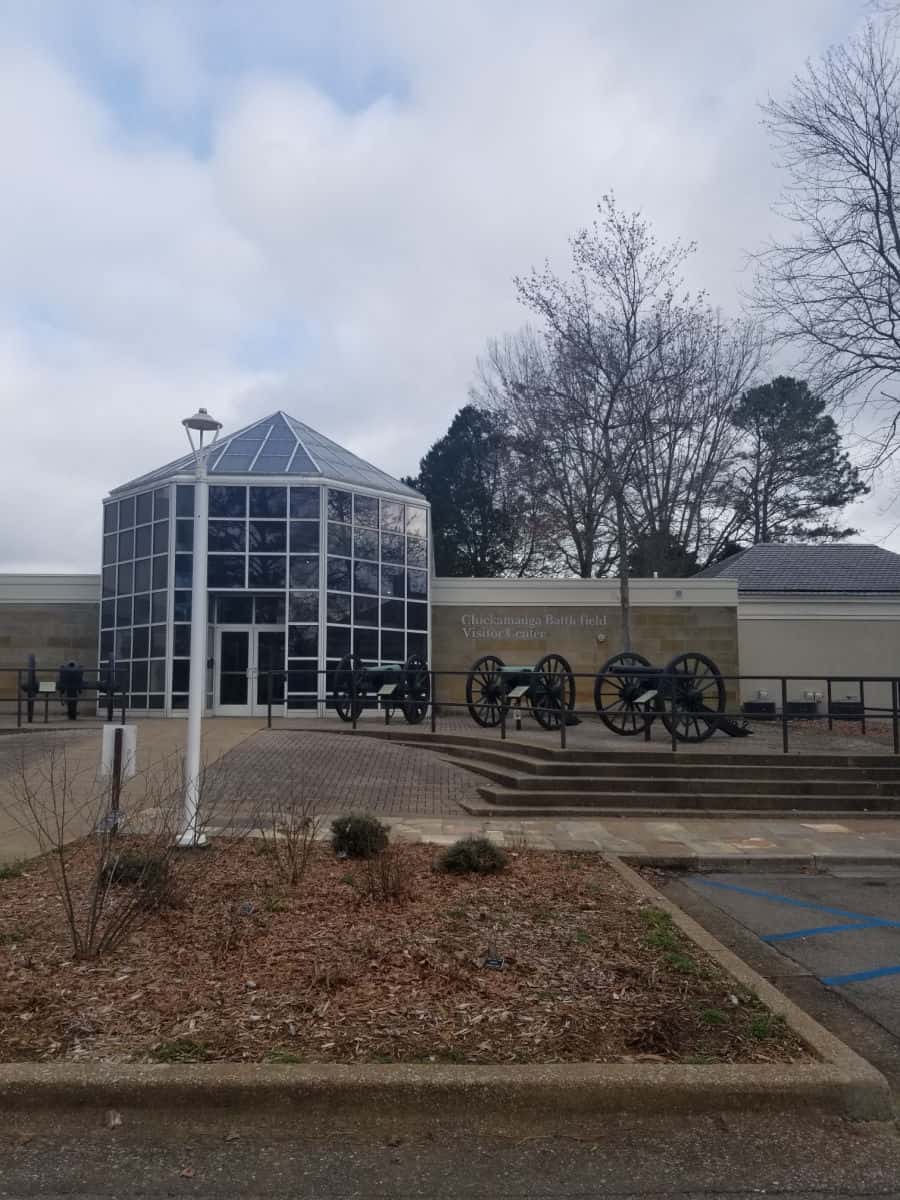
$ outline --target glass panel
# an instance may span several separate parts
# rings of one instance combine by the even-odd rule
[[[131,629],[121,629],[116,631],[115,640],[115,658],[119,661],[128,660],[131,656]]]
[[[253,604],[253,596],[222,596],[217,599],[217,619],[220,624],[252,624]]]
[[[165,655],[166,651],[166,625],[155,625],[151,627],[150,644],[150,657],[161,657]]]
[[[289,634],[288,652],[290,656],[315,656],[318,651],[318,630],[317,626],[297,625],[291,625],[288,630]]]
[[[129,705],[130,708],[138,710],[144,710],[147,706],[147,698],[145,694],[138,695],[133,693],[130,698]]]
[[[427,660],[428,647],[426,634],[409,632],[407,635],[407,646],[406,651],[407,655],[419,655],[422,659]]]
[[[290,597],[290,620],[303,622],[308,621],[314,622],[318,620],[318,592],[293,592]]]
[[[130,563],[120,564],[117,570],[117,594],[130,594],[133,590],[133,564],[129,562]]]
[[[405,585],[404,568],[397,566],[384,565],[381,569],[381,595],[389,597],[405,597]]]
[[[141,659],[149,657],[149,628],[146,626],[138,626],[133,629],[132,658]],[[146,689],[146,676],[145,676],[143,688]]]
[[[427,541],[422,539],[410,537],[407,540],[407,564],[412,566],[423,567],[428,567],[427,550]]]
[[[246,547],[246,526],[244,522],[211,520],[208,525],[208,547],[209,551],[243,552]]]
[[[248,586],[252,588],[284,588],[286,584],[286,557],[282,555],[251,555],[249,557],[249,581]]]
[[[174,611],[173,615],[175,621],[191,621],[191,591],[176,591],[174,595]]]
[[[354,562],[354,591],[364,593],[377,594],[379,583],[379,570],[376,564],[361,562]]]
[[[104,533],[115,532],[117,528],[118,508],[118,503],[114,501],[104,505],[103,524]]]
[[[148,664],[145,662],[134,662],[132,665],[132,673],[131,686],[134,691],[142,692],[146,692],[148,680]]]
[[[283,703],[285,695],[285,678],[283,673],[285,658],[285,632],[261,632],[257,634],[257,703],[263,705],[268,703],[270,696],[269,688],[271,684],[271,699],[273,703]],[[270,677],[266,672],[279,672]]]
[[[355,596],[354,601],[354,624],[378,626],[379,621],[379,601],[375,597]]]
[[[146,492],[139,495],[136,499],[136,521],[137,525],[149,523],[153,520],[153,496],[152,492]]]
[[[190,654],[190,635],[191,631],[189,625],[180,624],[173,626],[173,655],[177,657],[188,657]]]
[[[381,603],[381,624],[386,627],[399,629],[404,627],[404,603],[400,600],[383,600]]]
[[[407,627],[414,630],[427,630],[428,605],[421,603],[407,603]]]
[[[328,623],[349,624],[351,617],[351,596],[338,593],[328,593],[327,598],[327,619]]]
[[[209,486],[209,517],[242,517],[246,515],[246,488],[242,487],[216,486]]]
[[[351,565],[349,559],[335,558],[328,558],[327,563],[327,585],[330,590],[341,591],[350,591],[350,571]]]
[[[377,498],[360,495],[354,495],[354,519],[357,524],[377,529],[379,521],[379,502]]]
[[[350,523],[352,519],[352,497],[351,493],[328,488],[328,517],[330,521]]]
[[[152,710],[162,710],[165,706],[165,696],[160,694],[161,695],[150,695],[148,698],[148,708]]]
[[[173,692],[187,692],[189,688],[189,682],[190,662],[187,660],[175,660],[173,663],[172,686]]]
[[[170,507],[169,498],[169,492],[167,486],[154,491],[154,515],[155,519],[168,519]]]
[[[213,588],[243,588],[245,584],[245,557],[241,556],[210,555],[208,559],[208,587]]]
[[[291,521],[291,552],[318,551],[319,545],[319,526],[317,522],[307,521]]]
[[[285,625],[285,605],[283,597],[273,596],[257,596],[255,600],[255,623],[261,625]]]
[[[173,694],[171,704],[173,710],[178,710],[187,709],[189,706],[189,697],[186,695],[177,695]]]
[[[175,544],[176,550],[185,551],[192,551],[193,547],[193,538],[194,524],[193,520],[180,519],[176,521]]]
[[[159,554],[164,553],[168,551],[168,522],[161,521],[154,524],[153,529],[153,554]]]
[[[287,533],[285,521],[251,521],[249,527],[249,550],[255,551],[285,552],[287,548],[286,539]]]
[[[353,629],[353,636],[354,651],[360,657],[367,660],[378,661],[378,645],[379,635],[377,629]]]
[[[194,489],[193,485],[177,485],[176,490],[176,515],[180,517],[194,517]]]
[[[132,624],[132,601],[130,596],[118,598],[116,605],[116,625],[121,626],[127,626]]]
[[[114,652],[114,630],[103,631],[100,640],[100,652],[101,660],[105,661],[109,661]]]
[[[108,628],[115,625],[115,601],[111,599],[102,600],[101,609],[101,628]]]
[[[269,452],[270,439],[265,448],[253,464],[251,473],[261,475],[284,474],[291,458],[292,451],[279,453]]]
[[[425,509],[411,505],[406,505],[406,532],[411,535],[425,537],[427,532],[427,512]]]
[[[134,585],[135,591],[149,591],[151,586],[151,560],[147,558],[136,561],[134,568]]]
[[[253,486],[249,488],[250,498],[250,516],[286,517],[286,488],[271,486]]]
[[[298,557],[292,556],[290,560],[290,584],[292,588],[318,588],[319,582],[319,563],[318,556],[312,557]]]
[[[316,487],[292,487],[291,491],[290,506],[290,516],[296,518],[311,518],[318,519],[319,515],[320,489]]]
[[[110,534],[103,537],[103,564],[108,564],[115,563],[117,558],[117,536],[114,534]]]
[[[349,556],[351,552],[351,527],[347,525],[328,524],[328,553]]]
[[[133,613],[133,620],[135,625],[140,625],[149,623],[150,617],[150,596],[147,592],[134,596]]]
[[[354,553],[357,558],[373,560],[377,561],[379,554],[379,536],[376,531],[356,528],[354,532]]]
[[[167,593],[164,591],[153,592],[151,600],[151,619],[152,623],[163,622],[167,619]]]
[[[334,626],[327,629],[327,657],[341,658],[350,651],[350,628]]]
[[[134,496],[120,501],[119,508],[119,529],[127,528],[134,525],[134,515],[135,505]]]
[[[140,558],[150,556],[152,549],[152,528],[149,524],[137,528],[135,535],[135,557]]]
[[[411,597],[416,597],[427,598],[428,590],[428,576],[426,571],[407,569],[407,594]]]
[[[220,635],[220,671],[218,703],[224,705],[246,705],[248,697],[249,633],[240,631],[222,631]]]
[[[152,561],[152,587],[155,589],[167,587],[168,581],[168,562],[166,554],[155,557]]]
[[[188,589],[192,587],[193,560],[192,555],[182,553],[175,556],[175,586],[182,589]]]
[[[381,634],[381,661],[386,662],[404,661],[404,634],[400,632],[386,631]]]
[[[315,693],[317,689],[317,660],[289,660],[288,687],[290,692],[304,692]]]
[[[105,596],[115,595],[117,572],[115,566],[105,566],[102,571],[102,595]]]
[[[404,543],[405,539],[401,535],[389,533],[383,533],[381,536],[381,553],[382,561],[392,563],[403,564],[404,560]]]
[[[381,504],[381,529],[399,533],[405,532],[405,506],[401,503],[384,500]]]
[[[133,559],[134,555],[134,529],[129,529],[119,533],[118,538],[118,561]]]

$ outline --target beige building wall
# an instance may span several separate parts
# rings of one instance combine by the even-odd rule
[[[0,669],[0,699],[10,700],[16,697],[17,677],[10,668],[25,668],[29,654],[34,652],[41,678],[52,679],[61,662],[73,658],[89,669],[96,669],[97,661],[100,597],[100,577],[96,575],[5,575],[0,578]]]
[[[825,676],[850,676],[850,681],[832,683],[833,700],[859,699],[859,679],[864,676],[900,678],[900,598],[774,595],[742,598],[739,607],[739,649],[743,675],[759,675],[759,679],[743,681],[743,700],[756,700],[759,689],[768,693],[768,699],[781,703],[780,675],[801,676],[787,685],[788,700],[803,700],[807,692],[826,694]],[[891,707],[890,684],[865,684],[865,706]]]
[[[578,680],[577,706],[593,707],[593,678],[604,661],[623,649],[617,580],[571,580],[435,579],[432,591],[432,662],[435,672],[457,672],[453,677],[438,678],[438,701],[464,702],[466,674],[476,659],[486,654],[498,655],[507,665],[532,666],[544,655],[555,651],[567,659],[575,673],[587,676]],[[633,649],[655,665],[666,665],[674,655],[688,650],[701,651],[713,659],[725,676],[739,674],[736,585],[730,580],[635,580],[631,587]]]

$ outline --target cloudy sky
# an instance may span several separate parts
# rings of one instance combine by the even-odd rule
[[[766,235],[779,179],[755,105],[770,93],[783,94],[801,64],[860,25],[863,0],[533,0],[316,0],[0,0],[0,133],[6,165],[0,196],[0,410],[4,439],[0,570],[97,569],[100,498],[111,488],[184,452],[180,419],[202,403],[231,429],[281,407],[395,474],[409,472],[463,402],[484,339],[522,323],[510,279],[547,257],[563,265],[568,234],[591,219],[599,195],[613,189],[624,208],[642,208],[663,237],[698,241],[690,276],[726,310],[737,311],[746,255]],[[886,490],[852,514],[868,535],[900,549]]]

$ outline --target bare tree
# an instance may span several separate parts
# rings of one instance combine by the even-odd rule
[[[774,239],[757,257],[757,307],[772,325],[776,341],[789,342],[800,350],[802,366],[816,392],[852,400],[855,414],[865,411],[860,433],[869,444],[868,466],[885,463],[897,450],[900,407],[896,378],[900,365],[900,196],[897,191],[900,166],[900,67],[896,54],[896,27],[890,19],[868,22],[861,34],[831,51],[794,80],[793,91],[786,101],[771,100],[764,108],[765,122],[781,152],[788,182],[777,210],[789,224],[785,237]]]
[[[298,887],[306,874],[321,827],[315,797],[305,790],[301,773],[294,772],[285,794],[262,806],[257,815],[256,823],[266,851],[269,855],[280,879],[290,888]]]

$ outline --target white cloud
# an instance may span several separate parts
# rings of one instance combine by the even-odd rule
[[[80,57],[50,18],[68,6],[38,5],[36,20],[14,22],[0,51],[0,131],[10,185],[0,190],[0,399],[8,445],[18,447],[3,485],[24,516],[0,539],[0,562],[95,567],[99,497],[111,486],[182,453],[178,418],[202,402],[232,425],[281,406],[395,473],[407,472],[465,399],[473,364],[487,337],[521,323],[510,279],[548,256],[562,264],[569,233],[590,219],[599,194],[614,188],[625,206],[642,206],[662,235],[701,242],[691,278],[727,306],[735,304],[742,254],[761,240],[777,185],[755,104],[859,17],[853,0],[796,0],[788,13],[774,0],[742,8],[706,0],[681,5],[497,0],[495,4],[343,3],[329,9],[271,1],[252,10],[232,3],[125,7],[95,0],[80,26]],[[61,506],[41,482],[66,476],[68,500]],[[127,81],[130,110],[110,79],[110,62]]]

